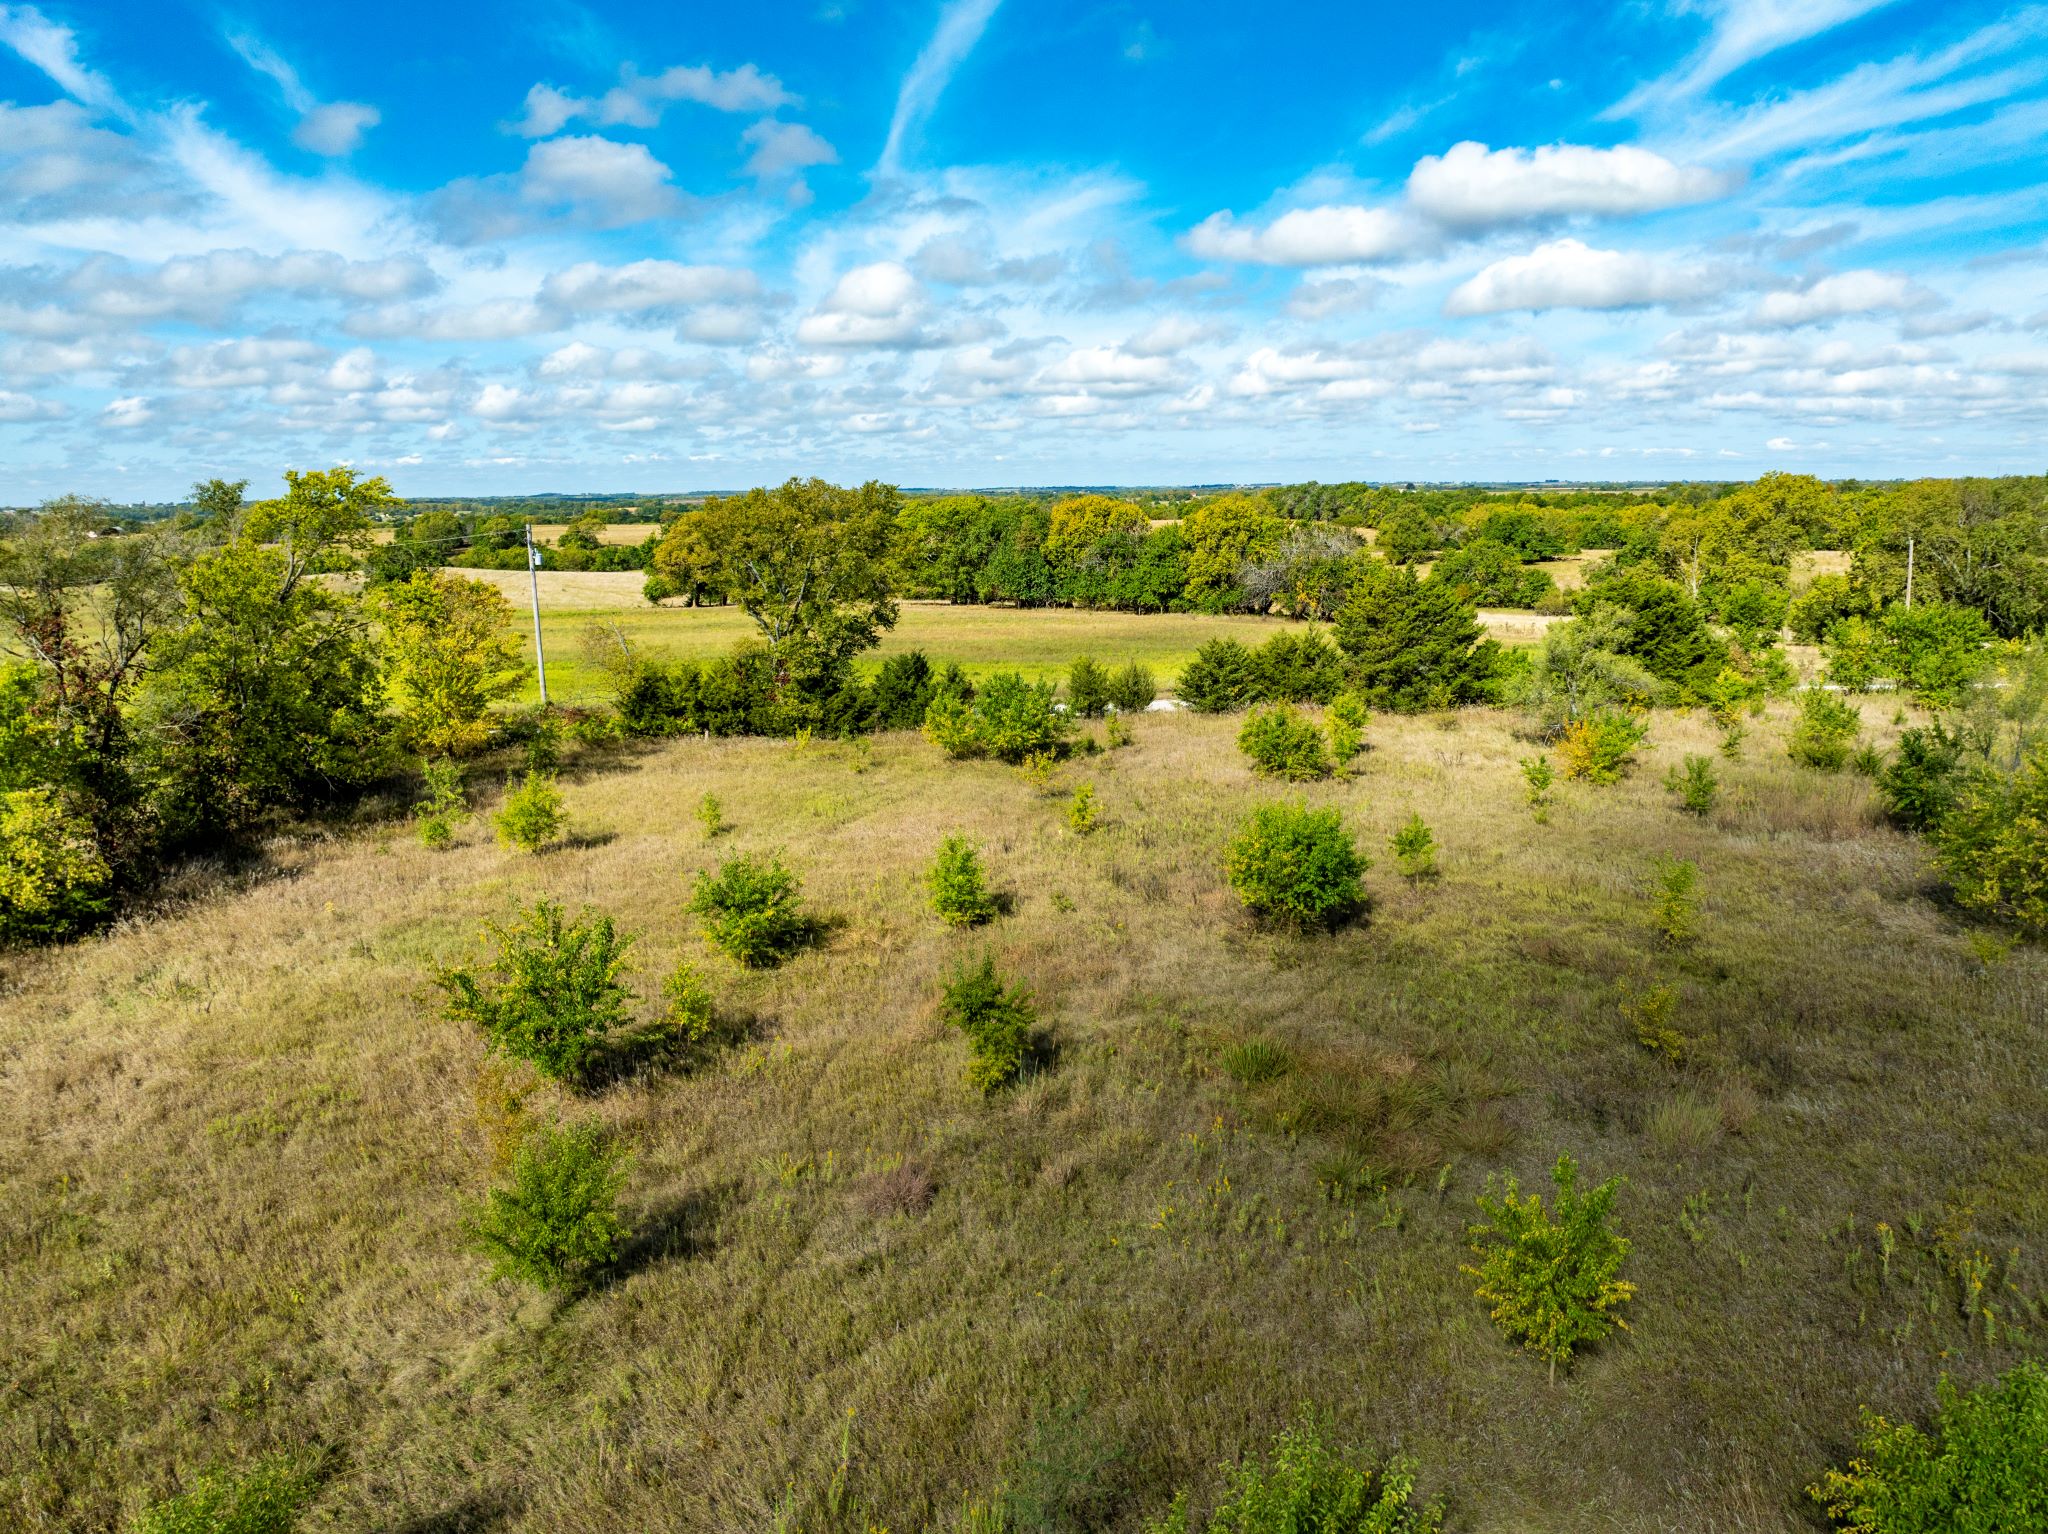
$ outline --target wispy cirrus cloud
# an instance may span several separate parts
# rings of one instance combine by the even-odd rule
[[[936,29],[911,66],[901,85],[885,142],[875,168],[877,176],[890,177],[899,173],[904,149],[932,114],[952,77],[980,41],[1000,4],[1000,0],[946,0]]]

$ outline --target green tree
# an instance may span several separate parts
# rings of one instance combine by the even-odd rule
[[[1540,1193],[1521,1197],[1516,1179],[1510,1174],[1496,1192],[1492,1182],[1476,1202],[1487,1220],[1470,1228],[1478,1263],[1460,1270],[1479,1279],[1478,1297],[1493,1305],[1492,1318],[1504,1333],[1548,1361],[1553,1384],[1559,1363],[1569,1364],[1577,1348],[1603,1339],[1614,1326],[1627,1327],[1615,1310],[1634,1296],[1635,1284],[1616,1276],[1632,1245],[1610,1228],[1611,1210],[1622,1180],[1615,1176],[1583,1196],[1576,1189],[1578,1167],[1570,1155],[1562,1155],[1550,1174],[1556,1190],[1555,1217],[1546,1211]]]
[[[1044,550],[1056,567],[1076,564],[1104,543],[1117,540],[1134,545],[1148,534],[1149,522],[1141,508],[1130,501],[1092,494],[1063,498],[1048,507],[1048,528]]]
[[[1351,1449],[1329,1444],[1329,1425],[1305,1407],[1296,1425],[1280,1434],[1266,1460],[1249,1459],[1223,1467],[1227,1486],[1201,1529],[1207,1534],[1436,1534],[1443,1527],[1443,1507],[1437,1502],[1415,1503],[1416,1462],[1398,1455],[1380,1468]],[[1146,1522],[1143,1534],[1193,1534],[1189,1496],[1184,1490],[1164,1517]]]
[[[386,640],[387,676],[407,738],[423,753],[465,755],[487,740],[490,705],[518,690],[527,669],[512,627],[513,613],[508,600],[492,585],[436,570],[422,570],[404,582],[382,588],[373,599],[372,610],[382,623]]]
[[[621,979],[633,937],[619,932],[609,916],[587,912],[571,921],[559,903],[542,898],[510,924],[491,924],[485,931],[497,950],[485,967],[458,966],[439,972],[435,981],[447,995],[446,1016],[476,1026],[492,1049],[528,1062],[550,1079],[577,1081],[584,1075],[613,1032],[625,1025],[633,994]]]
[[[843,688],[857,655],[875,646],[897,618],[890,545],[900,498],[894,488],[873,482],[848,490],[817,480],[791,479],[782,486],[709,501],[700,511],[673,524],[654,553],[653,568],[680,588],[697,579],[738,605],[759,628],[769,650],[778,687],[792,687],[800,697],[822,700]]]
[[[1371,561],[1361,571],[1335,623],[1337,643],[1347,655],[1355,688],[1369,706],[1406,712],[1455,706],[1484,700],[1494,676],[1499,648],[1478,626],[1475,609],[1461,600],[1453,587],[1419,578],[1411,569]]]
[[[317,571],[348,568],[369,549],[373,520],[401,505],[382,476],[359,480],[354,468],[340,466],[327,470],[285,470],[286,495],[248,507],[239,537],[252,544],[274,545],[283,557],[281,596],[288,596],[306,574]]]
[[[470,1229],[474,1244],[493,1260],[495,1273],[550,1290],[574,1290],[615,1257],[631,1231],[617,1212],[617,1202],[630,1168],[630,1159],[596,1120],[588,1120],[561,1128],[543,1127],[524,1136],[514,1154],[510,1187],[493,1189],[471,1216]]]
[[[1195,507],[1179,523],[1189,603],[1212,611],[1238,605],[1241,599],[1240,572],[1247,563],[1269,559],[1280,546],[1287,527],[1262,499],[1235,493],[1218,496]]]
[[[1514,700],[1529,711],[1540,734],[1553,740],[1580,721],[1607,710],[1645,708],[1656,700],[1661,685],[1645,666],[1622,651],[1632,636],[1627,612],[1609,604],[1598,604],[1579,617],[1549,626],[1535,651],[1528,669],[1512,686]]]
[[[194,837],[240,830],[272,808],[301,806],[366,783],[389,765],[392,752],[381,710],[382,683],[370,629],[357,600],[302,578],[319,553],[305,534],[295,549],[256,541],[245,526],[245,536],[192,562],[181,574],[185,623],[164,638],[141,711],[151,740],[150,765],[158,802],[173,834]]]

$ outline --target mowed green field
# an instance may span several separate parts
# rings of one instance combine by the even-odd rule
[[[898,622],[864,664],[869,669],[890,655],[920,648],[936,663],[956,662],[976,680],[996,669],[1016,669],[1033,681],[1055,677],[1082,653],[1114,666],[1136,661],[1152,668],[1162,692],[1170,692],[1175,678],[1204,641],[1229,636],[1254,646],[1275,632],[1303,627],[1296,620],[1238,615],[1138,614],[1049,608],[1027,609],[905,601]],[[588,657],[585,636],[594,625],[617,630],[641,655],[708,660],[760,632],[738,607],[651,606],[641,595],[644,579],[639,573],[541,572],[538,578],[551,698],[558,702],[608,702],[602,678]],[[458,571],[497,586],[520,612],[519,630],[531,651],[531,589],[525,572]],[[1532,643],[1553,619],[1530,613],[1482,613],[1490,631],[1505,643]],[[524,698],[537,699],[537,684],[530,677]]]
[[[420,848],[397,804],[270,843],[256,865],[194,872],[156,914],[74,947],[9,959],[0,1023],[1,1526],[104,1531],[199,1468],[283,1449],[327,1455],[309,1530],[955,1532],[970,1501],[1025,1488],[1073,1527],[1124,1534],[1315,1404],[1344,1440],[1414,1455],[1460,1531],[1811,1530],[1805,1486],[1849,1450],[1860,1407],[1924,1419],[1942,1373],[1969,1386],[2038,1348],[2048,1220],[2048,952],[1988,944],[1941,907],[1923,845],[1881,825],[1867,781],[1791,765],[1783,708],[1755,726],[1711,816],[1679,814],[1660,779],[1717,735],[1704,717],[1656,714],[1644,764],[1618,788],[1563,787],[1548,826],[1523,806],[1514,719],[1492,712],[1374,721],[1355,775],[1284,791],[1248,773],[1232,718],[1145,717],[1131,746],[1069,764],[1050,795],[999,764],[950,763],[914,734],[861,743],[691,740],[571,756],[563,776],[574,836],[534,859],[500,849],[477,821],[444,853]],[[697,961],[749,1040],[701,1069],[524,1097],[524,1120],[595,1113],[633,1149],[627,1258],[588,1296],[561,1302],[493,1280],[462,1237],[518,1083],[440,1011],[433,972],[476,953],[478,928],[542,894],[611,912],[631,932],[643,1013],[678,959]],[[1461,1271],[1475,1193],[1503,1170],[1536,1187],[1562,1151],[1595,1179],[1621,1174],[1631,1325],[1558,1379],[1499,1336]],[[1336,807],[1374,860],[1366,917],[1326,938],[1275,936],[1247,923],[1221,877],[1224,846],[1251,806],[1282,796]],[[743,972],[710,953],[683,906],[697,870],[779,847],[828,935],[778,971]],[[965,1045],[935,1018],[941,978],[986,951],[1035,993],[1044,1035],[1032,1075],[986,1099],[967,1086]],[[984,932],[948,930],[926,909],[921,875],[941,837],[974,840],[1012,909]],[[1674,950],[1651,927],[1658,858],[1699,865],[1698,938]],[[1392,871],[1385,840],[1413,812],[1437,831],[1441,876],[1411,885]],[[1641,1047],[1622,1001],[1668,985],[1683,1061]],[[1255,1039],[1278,1050],[1279,1074],[1247,1085],[1224,1068],[1232,1046]],[[1104,811],[1094,835],[1069,830],[1062,796],[1088,781]],[[718,795],[731,830],[707,844],[695,808]]]
[[[1106,664],[1142,663],[1152,668],[1163,692],[1204,641],[1227,635],[1255,645],[1274,632],[1302,626],[1283,618],[1026,609],[905,601],[897,624],[864,663],[869,669],[889,655],[920,648],[936,663],[955,662],[977,680],[995,669],[1016,669],[1034,681],[1062,673],[1077,655],[1088,653]],[[558,702],[608,702],[601,677],[586,654],[585,636],[593,624],[616,630],[642,655],[706,661],[761,633],[738,607],[652,606],[641,595],[645,577],[638,573],[542,572],[540,596],[551,698]],[[531,590],[525,572],[458,571],[498,586],[521,613],[519,631],[531,649]],[[537,686],[530,678],[526,698],[537,698]]]

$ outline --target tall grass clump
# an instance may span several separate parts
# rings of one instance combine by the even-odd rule
[[[1351,1448],[1330,1444],[1328,1424],[1305,1407],[1296,1425],[1277,1436],[1269,1456],[1222,1467],[1226,1486],[1205,1520],[1194,1516],[1188,1491],[1179,1492],[1167,1513],[1144,1524],[1144,1534],[1435,1534],[1444,1527],[1441,1503],[1415,1501],[1415,1461],[1397,1456],[1381,1467]]]
[[[1251,713],[1241,730],[1237,741],[1258,774],[1293,781],[1306,781],[1329,776],[1332,768],[1322,735],[1314,723],[1283,702]]]
[[[971,1051],[967,1074],[971,1085],[984,1093],[992,1093],[1015,1078],[1023,1068],[1036,1015],[1028,989],[1006,986],[990,955],[984,955],[979,964],[959,971],[944,983],[940,1007],[941,1018],[966,1036]]]
[[[566,820],[563,798],[551,771],[529,770],[516,788],[511,788],[493,821],[500,844],[516,847],[530,854],[537,853],[560,833]]]
[[[1568,1155],[1561,1155],[1550,1174],[1556,1191],[1555,1216],[1545,1210],[1540,1193],[1521,1196],[1515,1177],[1506,1175],[1497,1193],[1492,1180],[1476,1202],[1487,1220],[1469,1228],[1478,1265],[1460,1269],[1479,1280],[1476,1296],[1492,1304],[1492,1318],[1503,1333],[1548,1361],[1553,1385],[1559,1364],[1569,1364],[1578,1348],[1602,1340],[1615,1326],[1627,1327],[1614,1310],[1635,1295],[1635,1285],[1616,1276],[1632,1244],[1611,1229],[1612,1207],[1622,1180],[1615,1176],[1583,1196],[1577,1192],[1577,1163]]]
[[[964,837],[948,836],[941,844],[936,857],[926,874],[926,884],[932,909],[947,924],[957,926],[975,926],[991,920],[997,913],[997,902],[987,887],[979,853]]]
[[[293,1456],[276,1454],[239,1473],[218,1469],[197,1477],[187,1490],[151,1505],[129,1524],[130,1534],[288,1534],[298,1527],[301,1514],[317,1488],[317,1479],[308,1464]]]
[[[1829,1470],[1809,1493],[1838,1525],[1854,1534],[2008,1534],[2048,1528],[2048,1368],[2031,1359],[2016,1365],[1993,1382],[1964,1394],[1943,1377],[1932,1432],[1865,1411],[1856,1454],[1846,1468]]]
[[[492,1260],[495,1273],[553,1291],[574,1290],[615,1257],[620,1244],[632,1234],[616,1210],[631,1159],[594,1119],[563,1127],[542,1126],[528,1133],[514,1154],[509,1187],[493,1188],[471,1215],[471,1237],[476,1247]]]
[[[543,898],[512,923],[485,929],[497,942],[497,954],[483,968],[457,967],[441,971],[435,979],[447,995],[446,1016],[476,1026],[492,1049],[530,1063],[550,1080],[580,1080],[613,1031],[625,1023],[632,994],[620,978],[633,937],[618,932],[609,916],[587,912],[571,922],[560,904]]]
[[[760,858],[744,855],[725,860],[715,875],[700,871],[687,909],[702,920],[701,930],[708,941],[739,963],[751,968],[771,968],[803,946],[812,934],[813,924],[802,909],[800,880],[775,856]]]
[[[1270,803],[1253,810],[1226,851],[1226,874],[1231,888],[1254,917],[1307,931],[1333,928],[1365,905],[1361,878],[1370,865],[1345,830],[1338,810]]]

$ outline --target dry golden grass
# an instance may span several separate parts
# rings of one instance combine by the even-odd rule
[[[1849,1441],[1860,1405],[1912,1417],[1944,1370],[1968,1384],[2016,1355],[1959,1319],[1953,1283],[1907,1239],[1880,1290],[1868,1233],[1966,1207],[1988,1252],[2020,1248],[2006,1318],[2018,1322],[2045,1286],[2048,955],[2025,949],[1988,968],[1934,901],[1921,846],[1879,825],[1862,780],[1813,778],[1782,758],[1782,712],[1724,772],[1729,808],[1704,823],[1676,812],[1662,770],[1717,738],[1706,718],[1658,715],[1644,765],[1617,789],[1564,786],[1548,827],[1523,808],[1511,719],[1479,713],[1374,723],[1356,776],[1299,794],[1340,808],[1375,861],[1367,919],[1316,941],[1262,935],[1241,920],[1217,870],[1234,823],[1274,791],[1248,774],[1230,718],[1148,717],[1133,746],[1062,769],[1100,794],[1103,828],[1084,839],[1014,771],[945,761],[914,735],[850,745],[688,741],[572,761],[565,778],[576,837],[539,859],[500,850],[478,822],[440,855],[381,820],[278,840],[255,867],[190,882],[186,903],[77,947],[11,961],[0,1029],[1,1316],[0,1525],[100,1531],[192,1469],[284,1445],[333,1454],[310,1528],[763,1531],[790,1489],[815,1534],[825,1487],[853,1412],[851,1491],[890,1530],[944,1529],[1014,1468],[1037,1423],[1067,1402],[1116,1461],[1111,1529],[1124,1530],[1316,1401],[1358,1440],[1414,1452],[1465,1530],[1803,1529],[1802,1488]],[[429,975],[470,952],[478,925],[541,893],[606,909],[633,931],[643,994],[683,955],[699,961],[752,1040],[696,1075],[644,1075],[580,1100],[547,1088],[523,1112],[597,1112],[633,1146],[630,1213],[643,1235],[610,1283],[570,1304],[494,1284],[458,1236],[463,1205],[487,1187],[504,1100],[475,1037],[441,1020]],[[1497,1168],[1533,1183],[1567,1149],[1596,1177],[1623,1172],[1634,1326],[1557,1385],[1495,1335],[1458,1269],[1474,1193]],[[778,971],[746,974],[713,959],[681,907],[693,872],[735,852],[785,848],[831,936]],[[932,1008],[942,976],[986,948],[1035,991],[1048,1036],[1044,1067],[1015,1089],[982,1099]],[[948,832],[974,839],[1014,911],[980,933],[953,932],[926,911],[918,875]],[[1687,953],[1662,951],[1648,925],[1654,856],[1701,866],[1701,937]],[[1639,1048],[1617,1011],[1622,982],[1673,984],[1689,1063],[1677,1068]],[[1436,830],[1442,876],[1414,886],[1392,874],[1386,837],[1413,812]],[[1219,1069],[1222,1049],[1253,1036],[1284,1045],[1293,1070],[1251,1089]],[[1389,1193],[1331,1197],[1332,1167],[1390,1175]],[[733,829],[707,844],[694,812],[709,790]]]

